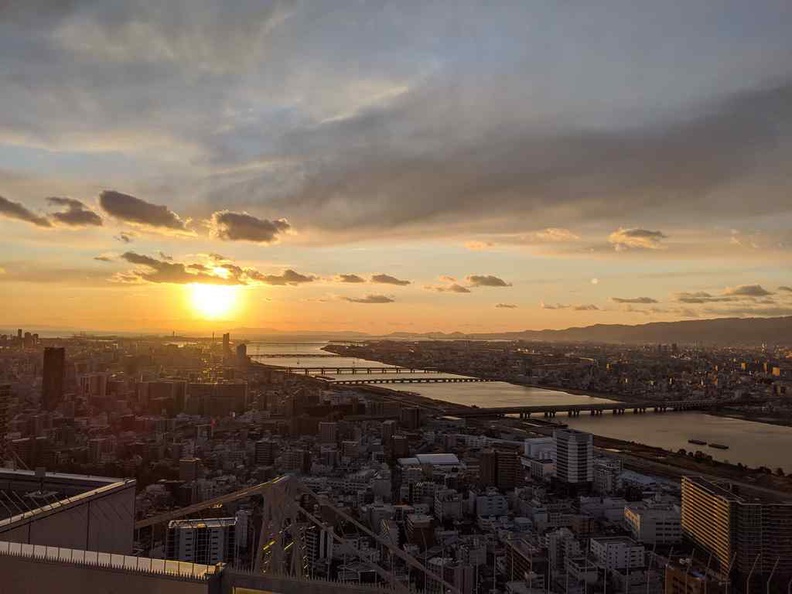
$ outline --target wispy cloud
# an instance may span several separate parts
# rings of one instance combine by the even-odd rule
[[[395,302],[395,299],[389,296],[381,294],[370,294],[360,298],[350,297],[344,297],[343,300],[354,303],[367,304],[384,304],[391,303]]]

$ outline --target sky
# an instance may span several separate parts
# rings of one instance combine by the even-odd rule
[[[372,332],[487,332],[708,318],[792,315],[792,5],[786,0],[666,0],[372,1],[268,2],[261,0],[4,0],[0,10],[0,331],[41,327],[99,330],[204,332],[232,328]]]

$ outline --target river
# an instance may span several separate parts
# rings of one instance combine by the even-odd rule
[[[583,415],[572,419],[560,414],[556,419],[574,428],[611,438],[636,442],[673,451],[683,448],[687,450],[700,450],[718,460],[734,463],[740,462],[750,467],[766,466],[774,470],[780,466],[787,473],[792,472],[792,428],[692,412],[661,414],[649,412],[641,415],[626,414],[617,416],[607,413],[597,417]],[[467,405],[486,407],[521,405],[563,404],[593,402],[613,402],[607,399],[567,393],[562,391],[515,385],[502,382],[479,383],[413,384],[402,388],[430,398]],[[333,358],[288,358],[262,361],[279,365],[322,365],[374,367],[387,364],[343,357]],[[281,344],[249,344],[248,353],[264,353],[327,354],[320,349],[325,343],[279,345]],[[722,450],[687,443],[690,438],[727,445],[730,449]]]

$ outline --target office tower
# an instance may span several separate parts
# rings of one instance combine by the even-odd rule
[[[497,455],[495,451],[490,449],[482,451],[479,458],[479,484],[484,487],[495,486],[497,482]]]
[[[591,434],[571,429],[560,429],[553,432],[556,445],[556,476],[561,482],[572,485],[591,483],[593,479],[593,461],[592,457],[593,439]]]
[[[593,487],[595,492],[602,495],[608,495],[620,490],[622,486],[621,474],[623,470],[621,460],[610,458],[601,458],[593,461]]]
[[[383,444],[387,447],[389,446],[392,439],[396,432],[396,422],[391,419],[383,422],[381,426],[381,436]]]
[[[247,345],[243,343],[238,345],[236,349],[236,353],[237,363],[240,367],[246,366],[248,362],[247,349]]]
[[[404,458],[409,456],[409,441],[407,437],[402,435],[395,435],[392,440],[393,448],[393,458]]]
[[[179,460],[179,480],[187,482],[193,481],[200,477],[201,473],[201,460],[197,458],[183,458]]]
[[[42,407],[48,410],[54,410],[63,398],[64,384],[65,358],[65,348],[47,347],[44,350],[43,362],[42,403]]]
[[[787,580],[792,576],[792,502],[786,501],[764,500],[742,496],[724,484],[715,483],[702,477],[682,477],[682,528],[685,535],[714,556],[723,575],[735,572],[745,575],[769,575],[775,566],[774,577],[779,578],[785,576]]]
[[[222,337],[222,347],[224,356],[227,356],[231,354],[230,341],[230,333],[224,333]]]
[[[319,439],[320,443],[331,444],[336,443],[338,439],[338,426],[336,422],[319,422]]]
[[[11,386],[7,384],[0,384],[0,446],[4,452],[5,446],[5,437],[8,430],[9,416],[9,412],[11,404],[12,395]]]
[[[237,517],[219,518],[176,520],[170,521],[168,525],[166,558],[183,561],[207,564],[213,564],[234,561],[236,546],[236,533]]]
[[[408,430],[416,430],[420,425],[420,409],[417,407],[409,407],[400,409],[400,423],[402,427]]]
[[[255,451],[254,458],[256,466],[271,466],[274,462],[277,455],[278,445],[277,441],[270,439],[261,439],[255,443]]]
[[[521,465],[516,451],[512,449],[502,449],[498,448],[496,452],[497,459],[496,484],[499,489],[507,491],[515,488],[520,481]]]

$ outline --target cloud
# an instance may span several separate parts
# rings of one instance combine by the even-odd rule
[[[792,293],[792,287],[788,286],[779,286],[777,291],[788,292]]]
[[[581,305],[577,305],[573,306],[573,309],[577,311],[599,311],[600,309],[599,307],[593,304],[583,304]]]
[[[659,231],[654,231],[636,228],[625,229],[621,228],[609,235],[608,240],[614,247],[618,251],[633,249],[660,249],[662,240],[668,238],[665,234]]]
[[[269,244],[275,242],[281,234],[290,230],[291,226],[286,219],[271,220],[258,218],[245,212],[239,213],[225,210],[213,213],[210,222],[211,232],[213,236],[226,241],[246,241]]]
[[[724,295],[731,296],[758,297],[763,297],[771,295],[773,294],[769,291],[766,290],[758,284],[756,285],[742,285],[732,288],[728,288],[724,291]]]
[[[106,255],[102,254],[104,255],[95,256],[93,259],[97,261],[104,262],[111,262],[113,261],[113,257],[109,255]]]
[[[51,222],[45,217],[37,215],[24,206],[20,203],[11,201],[1,196],[0,197],[0,216],[21,220],[40,227],[51,227]]]
[[[122,280],[140,280],[155,283],[184,284],[196,283],[217,284],[244,284],[240,278],[223,276],[213,272],[205,272],[208,268],[199,266],[161,260],[133,252],[125,252],[120,257],[127,262],[142,267],[129,273],[123,273]],[[197,272],[189,272],[197,269]]]
[[[156,258],[132,252],[126,252],[119,257],[124,260],[140,267],[134,270],[117,275],[116,280],[127,282],[136,282],[143,281],[155,283],[187,284],[194,283],[241,285],[252,284],[264,284],[278,286],[296,285],[313,282],[316,277],[299,273],[289,268],[280,274],[265,274],[253,268],[240,266],[227,260],[218,261],[209,257],[207,263],[196,262],[186,263],[174,261],[163,254]]]
[[[116,240],[127,244],[132,242],[136,236],[136,234],[129,232],[122,232],[113,238]]]
[[[354,303],[373,304],[379,304],[392,303],[396,301],[393,298],[385,295],[379,294],[369,294],[362,298],[344,297],[343,300]]]
[[[568,309],[572,307],[567,304],[558,304],[560,303],[552,304],[546,303],[542,301],[540,304],[541,309],[553,310],[557,310]]]
[[[741,285],[724,289],[720,295],[714,295],[706,291],[690,292],[680,292],[675,295],[675,300],[679,302],[691,304],[717,303],[743,301],[749,301],[772,302],[772,299],[766,299],[774,293],[764,289],[761,285]]]
[[[384,274],[376,274],[371,277],[371,282],[376,283],[383,284],[387,284],[401,286],[405,286],[411,284],[411,281],[399,279],[390,275]]]
[[[444,285],[429,285],[425,287],[428,290],[439,292],[448,292],[453,293],[464,294],[471,293],[470,289],[457,283],[451,283]]]
[[[177,215],[164,205],[153,204],[133,196],[109,190],[101,193],[99,199],[100,205],[105,212],[117,219],[125,222],[143,225],[156,228],[162,228],[182,231],[186,230],[185,222]]]
[[[568,229],[551,227],[540,231],[534,232],[528,236],[535,240],[543,242],[567,242],[579,240],[580,237]]]
[[[64,210],[49,214],[51,218],[60,223],[70,226],[82,227],[87,226],[103,226],[103,219],[97,214],[91,210],[81,201],[69,198],[57,197],[51,197],[46,199],[50,204],[66,208]]]
[[[714,302],[729,301],[733,299],[726,297],[718,297],[704,291],[699,291],[697,292],[680,292],[675,295],[675,300],[682,303],[695,304],[709,303]]]
[[[343,283],[364,283],[367,281],[362,277],[355,274],[340,274],[336,276],[336,281]]]
[[[469,275],[466,279],[472,287],[510,287],[511,284],[496,276],[490,275]]]
[[[317,280],[317,277],[310,275],[303,275],[291,269],[288,269],[279,275],[269,274],[253,273],[247,272],[251,279],[270,285],[279,286],[295,286],[301,284],[309,283]]]
[[[465,247],[469,250],[474,251],[484,251],[496,245],[492,242],[487,242],[475,240],[473,241],[469,241],[465,243]]]
[[[647,297],[627,298],[611,297],[611,301],[616,303],[627,304],[654,304],[659,302],[653,298]]]
[[[516,309],[518,306],[515,304],[499,303],[495,305],[495,308],[502,309]]]
[[[541,301],[540,306],[542,309],[553,310],[559,310],[570,309],[576,311],[600,311],[599,307],[593,304],[581,304],[577,305],[561,304],[558,303],[554,304],[549,304]]]

